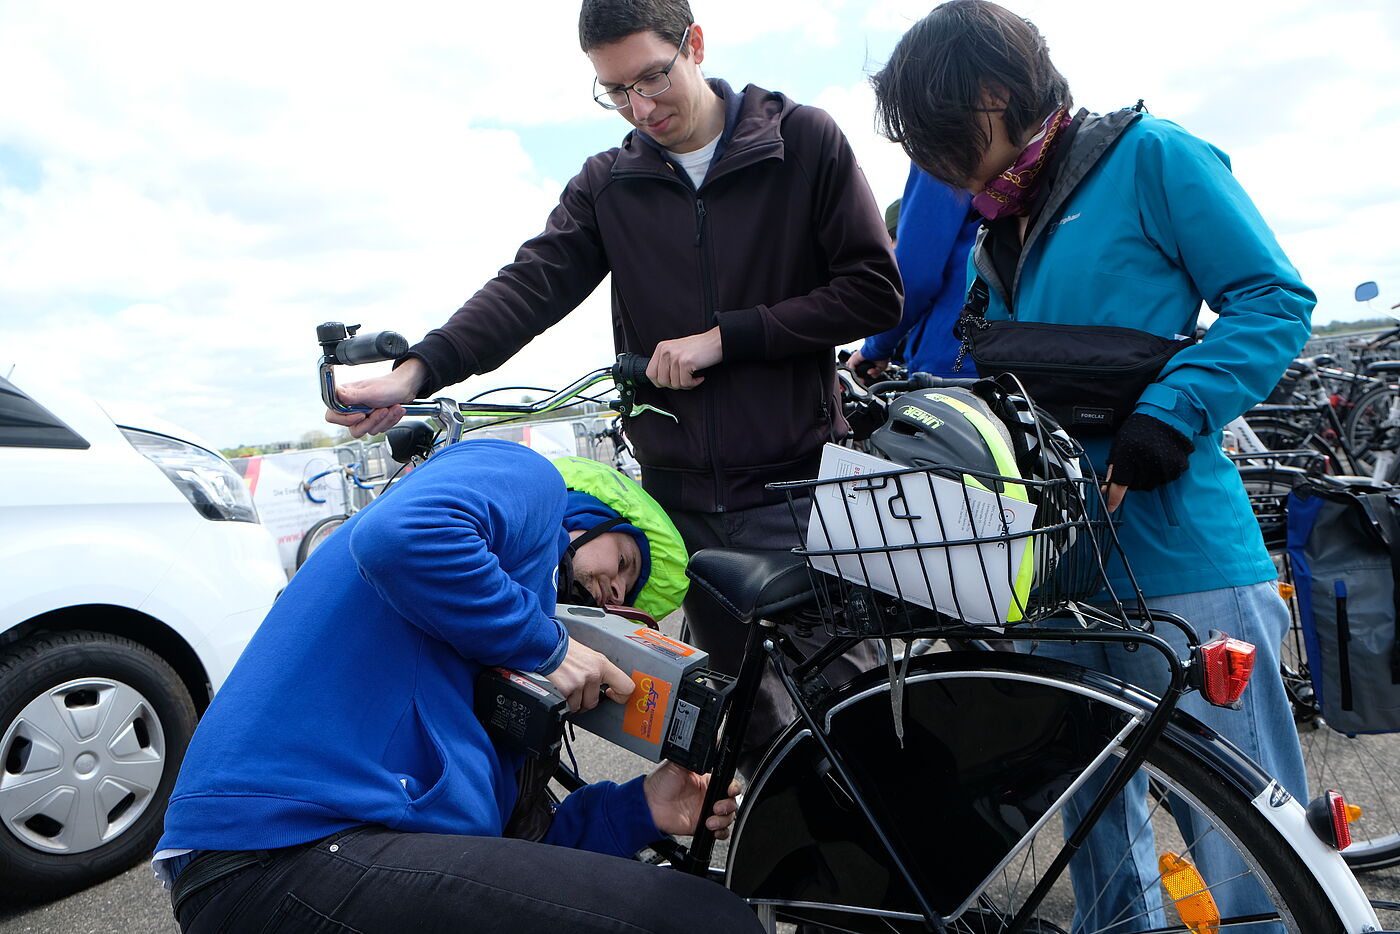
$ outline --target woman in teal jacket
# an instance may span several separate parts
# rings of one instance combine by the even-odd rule
[[[1202,341],[1174,355],[1112,437],[1083,439],[1099,476],[1109,479],[1109,506],[1118,512],[1123,550],[1150,605],[1253,642],[1260,651],[1242,711],[1220,710],[1192,695],[1182,707],[1229,737],[1298,796],[1307,790],[1289,704],[1279,678],[1277,652],[1289,625],[1272,564],[1236,469],[1221,452],[1221,427],[1263,398],[1308,337],[1314,299],[1231,171],[1225,154],[1174,124],[1133,108],[1102,116],[1074,110],[1069,89],[1034,25],[985,0],[955,0],[941,5],[907,33],[874,83],[884,129],[924,171],[974,194],[973,205],[986,219],[971,256],[972,272],[987,286],[987,317],[1072,325],[1102,325],[1138,329],[1167,339],[1194,334],[1202,301],[1219,315]],[[1156,885],[1140,886],[1158,875],[1152,841],[1133,830],[1142,826],[1142,795],[1130,787],[1096,829],[1072,867],[1080,907],[1075,929],[1127,931],[1162,923]],[[1164,683],[1165,669],[1142,653],[1099,646],[1068,649],[1072,659],[1151,689]],[[1231,873],[1204,844],[1192,852],[1208,875]],[[1246,884],[1221,909],[1248,912],[1255,893]],[[1124,593],[1128,580],[1122,565],[1110,569],[1111,584]]]

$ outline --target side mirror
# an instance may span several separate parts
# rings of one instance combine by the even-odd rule
[[[1358,302],[1365,302],[1375,298],[1379,295],[1379,290],[1377,284],[1373,281],[1368,281],[1358,285],[1355,290],[1355,300]]]

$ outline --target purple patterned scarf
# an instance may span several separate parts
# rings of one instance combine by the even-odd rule
[[[1038,191],[1039,174],[1049,159],[1064,129],[1072,122],[1067,108],[1061,108],[1048,117],[1011,167],[992,180],[984,190],[973,198],[972,205],[985,219],[992,220],[1014,215],[1027,215]]]

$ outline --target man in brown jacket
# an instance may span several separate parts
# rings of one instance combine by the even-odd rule
[[[593,156],[567,185],[542,234],[523,244],[514,261],[404,356],[390,375],[340,387],[341,401],[374,409],[366,415],[326,414],[357,437],[386,430],[403,415],[397,404],[499,366],[535,336],[576,308],[610,272],[616,349],[652,356],[647,375],[657,388],[640,390],[637,399],[676,414],[677,421],[651,416],[628,421],[645,488],[669,511],[692,552],[704,547],[790,548],[799,540],[787,506],[764,487],[769,482],[815,477],[821,445],[846,433],[834,377],[833,346],[893,327],[901,315],[901,284],[879,209],[843,135],[828,114],[751,85],[736,93],[725,82],[701,76],[706,37],[684,0],[583,0],[579,38],[595,69],[594,98],[634,126],[619,147]],[[722,667],[736,668],[743,637],[740,627],[697,593],[687,600],[686,615],[695,638]],[[786,705],[774,693],[755,715],[754,736],[781,725]],[[837,680],[874,661],[864,655],[828,671]]]

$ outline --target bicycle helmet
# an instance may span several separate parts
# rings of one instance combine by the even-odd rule
[[[888,422],[872,434],[869,442],[873,453],[908,467],[941,467],[973,471],[960,475],[964,485],[997,493],[1006,499],[1029,502],[1026,485],[1014,481],[1022,479],[1009,429],[983,399],[965,388],[950,387],[933,390],[923,390],[900,396],[891,402]],[[1034,542],[1029,538],[1013,583],[1014,598],[1008,611],[1008,622],[1020,620],[1033,583],[1035,571]],[[938,475],[953,478],[940,470]]]
[[[636,608],[659,620],[679,607],[690,583],[685,573],[687,552],[679,532],[664,511],[640,485],[617,469],[593,460],[579,457],[565,457],[551,461],[562,476],[568,489],[592,496],[645,536],[647,548],[644,553],[650,568],[632,602]]]
[[[981,380],[971,388],[953,387],[918,391],[898,397],[890,405],[888,422],[870,436],[871,452],[902,465],[914,467],[944,467],[978,472],[962,474],[962,481],[972,487],[991,490],[1009,499],[1032,503],[1037,509],[1033,528],[1056,530],[1029,538],[1015,581],[1008,622],[1020,621],[1032,592],[1052,581],[1062,558],[1076,545],[1078,524],[1087,516],[1082,487],[1081,447],[1022,392],[1011,391],[994,380]]]

